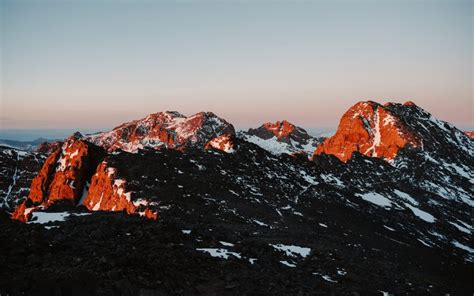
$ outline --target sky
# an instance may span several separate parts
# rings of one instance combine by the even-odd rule
[[[212,111],[240,128],[255,127],[264,122],[286,119],[305,128],[336,127],[343,113],[356,102],[364,100],[403,102],[410,99],[437,117],[463,128],[474,128],[473,85],[473,2],[452,0],[434,1],[355,1],[110,1],[19,1],[0,0],[1,65],[0,78],[0,130],[35,129],[105,130],[130,120],[144,117],[153,112],[173,110],[189,115],[202,111]]]

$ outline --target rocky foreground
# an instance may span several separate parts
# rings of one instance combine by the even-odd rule
[[[408,243],[406,234],[396,234],[383,227],[382,221],[375,221],[346,208],[321,201],[314,207],[321,213],[330,212],[326,226],[300,223],[288,229],[275,229],[231,221],[219,224],[203,215],[197,220],[195,215],[176,210],[167,212],[159,222],[117,213],[95,213],[84,216],[71,216],[66,222],[51,222],[47,228],[42,224],[24,224],[12,221],[3,215],[1,220],[0,245],[0,290],[10,295],[263,295],[382,295],[382,291],[400,295],[444,295],[469,295],[473,292],[471,281],[474,270],[472,264],[438,250],[429,248],[420,243]],[[303,252],[287,253],[271,245],[301,245],[312,250],[307,255]],[[206,200],[189,198],[181,203],[205,204]],[[202,213],[216,211],[218,206],[212,205],[198,209]]]

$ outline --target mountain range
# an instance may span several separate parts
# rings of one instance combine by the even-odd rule
[[[472,213],[474,205],[474,142],[471,134],[436,118],[413,102],[380,104],[372,101],[357,102],[343,114],[335,134],[327,138],[312,137],[303,129],[285,120],[265,123],[257,128],[236,132],[232,124],[209,111],[187,116],[174,111],[160,112],[118,126],[110,131],[89,135],[74,134],[65,140],[42,144],[33,152],[0,145],[0,205],[3,209],[0,254],[11,254],[0,258],[0,293],[15,294],[25,293],[68,294],[68,287],[74,286],[79,294],[178,295],[253,295],[257,294],[302,295],[326,294],[349,295],[406,295],[473,294],[474,288],[470,280],[474,270],[474,246],[472,240]],[[30,275],[41,274],[41,279]]]

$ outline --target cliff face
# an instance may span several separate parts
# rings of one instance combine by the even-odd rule
[[[125,211],[130,214],[139,214],[148,218],[156,220],[158,217],[158,213],[148,207],[150,204],[147,200],[141,199],[132,202],[132,192],[127,192],[127,181],[117,177],[117,169],[108,166],[106,161],[103,161],[97,168],[95,175],[92,177],[90,187],[87,196],[82,203],[90,210],[95,211]]]
[[[125,211],[130,214],[138,214],[147,218],[158,219],[158,213],[147,206],[151,205],[146,199],[138,199],[132,202],[132,192],[127,192],[127,180],[117,178],[117,169],[108,166],[106,161],[101,161],[105,155],[102,149],[75,137],[71,137],[59,148],[51,153],[38,174],[33,180],[28,198],[15,209],[12,218],[26,223],[31,217],[32,212],[39,209],[45,209],[58,202],[64,202],[73,205],[83,205],[93,211]]]
[[[383,105],[370,101],[366,102],[360,102],[351,107],[342,117],[335,135],[327,139],[321,144],[317,148],[313,155],[319,155],[323,153],[334,155],[344,162],[348,160],[352,155],[352,153],[356,151],[368,156],[382,158],[388,160],[393,159],[397,154],[399,149],[409,145],[414,147],[418,147],[422,145],[422,141],[415,131],[405,124],[404,120],[390,110],[390,104]],[[410,106],[410,102],[405,105]]]
[[[46,208],[58,201],[69,203],[73,205],[78,203],[83,193],[84,186],[94,171],[99,161],[103,158],[104,154],[102,149],[81,139],[79,135],[74,135],[66,140],[63,144],[51,153],[44,163],[41,169],[37,175],[32,181],[28,197],[14,212],[12,216],[15,219],[24,221],[28,220],[31,213],[35,208],[39,207]]]

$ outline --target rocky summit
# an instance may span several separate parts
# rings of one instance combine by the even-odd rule
[[[474,143],[471,137],[451,124],[439,120],[412,102],[381,104],[369,101],[357,103],[344,114],[335,135],[324,140],[313,138],[302,129],[286,121],[265,124],[258,128],[236,134],[232,125],[208,111],[187,117],[177,112],[161,112],[122,125],[108,132],[84,136],[76,134],[58,144],[31,152],[1,146],[0,219],[0,294],[15,295],[415,295],[473,295],[474,254],[472,216],[474,201]],[[286,149],[272,150],[268,140]]]
[[[318,144],[322,142],[323,138],[317,138],[310,135],[302,128],[294,125],[286,120],[274,122],[268,122],[257,128],[239,132],[238,136],[247,141],[255,144],[275,155],[287,154],[292,155],[303,155],[307,157],[311,157]]]

